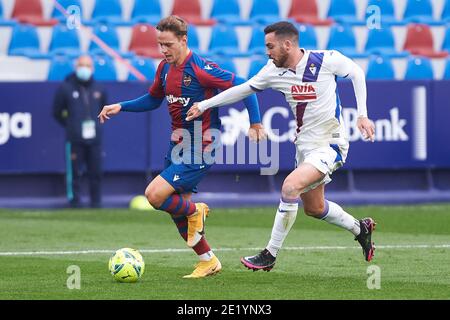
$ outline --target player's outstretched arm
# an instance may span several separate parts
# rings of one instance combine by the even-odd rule
[[[218,107],[236,102],[241,100],[255,92],[251,88],[247,83],[243,83],[243,84],[230,88],[211,98],[194,104],[189,110],[187,114],[186,121],[190,121],[195,119],[201,115],[204,111],[210,108]]]
[[[110,116],[115,115],[122,111],[127,112],[140,112],[149,111],[157,108],[160,106],[163,99],[161,98],[157,98],[153,97],[149,94],[146,94],[136,99],[127,101],[126,101],[115,104],[104,106],[98,117],[103,124],[105,121],[110,119]]]

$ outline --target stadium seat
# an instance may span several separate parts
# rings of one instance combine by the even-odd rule
[[[131,65],[134,67],[141,73],[145,76],[148,81],[153,81],[155,76],[156,70],[156,68],[153,60],[148,58],[135,56],[131,61]],[[129,72],[128,76],[128,80],[131,81],[136,81],[139,79],[131,72]]]
[[[445,2],[441,16],[441,21],[445,22],[446,23],[450,23],[450,0],[446,0]]]
[[[450,59],[447,59],[446,61],[445,68],[443,76],[443,80],[450,80]]]
[[[320,19],[319,17],[317,5],[316,0],[292,0],[290,10],[288,14],[288,17],[293,19],[297,22],[304,24],[309,24],[321,26],[327,26],[333,24],[335,20],[329,19]]]
[[[299,43],[300,47],[311,50],[317,50],[317,38],[315,30],[313,26],[309,25],[299,24],[297,28],[299,32]]]
[[[211,26],[217,23],[215,19],[202,19],[201,6],[199,0],[192,0],[188,1],[184,0],[174,0],[173,5],[172,14],[177,15],[181,17],[186,20],[190,24],[207,26]]]
[[[381,55],[379,54],[386,55],[392,58],[400,58],[408,56],[410,54],[406,51],[398,52],[395,47],[395,42],[392,30],[388,25],[384,25],[383,27],[379,28],[369,29],[368,34],[368,38],[365,47],[365,52],[370,54]]]
[[[381,19],[380,23],[383,25],[403,25],[405,24],[403,20],[396,20],[395,14],[393,0],[369,0],[366,10],[366,21],[369,21],[370,17],[374,14],[381,13]],[[379,11],[374,11],[372,6],[376,6]]]
[[[263,57],[258,57],[256,58],[251,60],[248,74],[247,78],[249,79],[253,77],[255,75],[267,64],[268,60],[267,58]]]
[[[208,49],[210,55],[215,55],[231,57],[245,56],[249,54],[240,52],[239,47],[238,38],[235,30],[232,25],[218,24],[212,28],[211,36],[211,40],[209,46],[209,51]]]
[[[236,66],[233,60],[234,59],[229,59],[222,57],[211,57],[209,60],[217,64],[221,69],[229,71],[236,74],[237,70],[236,71]]]
[[[146,23],[150,24],[155,25],[159,22],[162,16],[161,13],[162,12],[160,2],[159,0],[135,0],[134,5],[131,16],[133,23]]]
[[[199,38],[198,34],[197,29],[194,25],[188,25],[188,47],[195,52],[196,52],[200,51],[200,47]]]
[[[33,57],[37,57],[41,55],[40,48],[40,43],[36,27],[32,25],[22,24],[18,24],[13,27],[8,51],[8,55],[13,55]]]
[[[407,63],[406,72],[404,78],[406,80],[433,80],[434,75],[431,63],[429,59],[424,57],[410,57]]]
[[[114,62],[112,59],[107,56],[99,55],[101,56],[95,56],[93,57],[94,67],[94,78],[99,81],[116,81],[117,79],[117,74]]]
[[[53,19],[45,20],[43,13],[43,8],[40,0],[15,0],[13,9],[12,14],[12,18],[17,20],[19,23],[23,23],[30,24],[38,26],[52,26],[58,23],[58,19]]]
[[[218,23],[222,23],[234,25],[249,25],[250,22],[241,18],[240,12],[240,8],[238,0],[213,0],[213,6],[211,12],[211,18],[214,18]]]
[[[92,33],[112,49],[118,52],[120,51],[119,40],[117,32],[115,26],[110,24],[99,24],[94,27]],[[91,38],[89,48],[89,52],[94,55],[99,54],[103,54],[104,50]],[[123,56],[128,54],[121,53]],[[132,55],[129,54],[127,55],[131,57]]]
[[[437,21],[433,19],[433,12],[432,5],[430,0],[408,0],[405,11],[403,16],[403,20],[407,23],[420,23],[430,25],[440,25],[442,21]]]
[[[354,0],[331,0],[328,13],[328,18],[331,18],[338,23],[343,23],[353,25],[364,25],[366,20],[361,20],[357,18],[356,8]]]
[[[266,51],[265,44],[265,35],[264,30],[265,26],[254,26],[252,29],[252,33],[248,48],[248,52],[252,55],[264,55]]]
[[[52,59],[50,63],[49,70],[47,78],[47,80],[52,81],[61,81],[65,79],[67,75],[68,75],[74,71],[74,60],[63,55],[57,55],[52,58]]]
[[[381,56],[374,56],[376,55],[370,57],[368,64],[366,78],[369,80],[395,80],[395,75],[392,63],[389,57],[380,55]]]
[[[280,12],[277,0],[253,0],[253,2],[249,17],[252,22],[264,25],[268,25],[280,20]]]
[[[53,28],[52,38],[51,39],[49,48],[49,52],[53,54],[65,54],[73,56],[77,56],[81,53],[80,49],[80,45],[79,36],[76,29],[70,29],[64,24],[59,24]]]
[[[83,22],[87,25],[91,25],[99,23],[103,23],[103,24],[107,23],[117,25],[130,25],[131,23],[124,20],[122,16],[122,9],[120,0],[110,0],[106,1],[102,0],[96,0],[90,21]]]
[[[435,51],[433,37],[429,26],[424,24],[412,24],[408,26],[404,48],[404,50],[408,50],[411,54],[416,55],[425,56],[431,58],[442,58],[447,56],[449,52],[443,51]]]
[[[66,17],[64,13],[59,10],[63,8],[65,10],[67,14],[73,14],[73,11],[68,11],[69,7],[73,6],[78,7],[79,12],[80,16],[80,20],[82,17],[82,6],[80,0],[58,0],[57,2],[62,8],[61,8],[55,4],[53,8],[52,15],[52,17],[59,20],[60,22],[65,21]]]
[[[141,24],[143,23],[133,26],[132,33],[129,47],[129,51],[133,51],[136,55],[160,59],[164,57],[160,51],[159,46],[157,40],[157,32],[155,28],[149,24]]]
[[[343,54],[352,58],[366,58],[368,54],[362,53],[358,53],[356,49],[356,42],[354,34],[351,25],[333,25],[330,30],[330,33],[327,48],[329,50],[338,50]]]

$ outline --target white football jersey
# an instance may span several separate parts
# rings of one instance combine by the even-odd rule
[[[327,144],[333,141],[347,139],[341,111],[341,107],[337,89],[336,76],[346,77],[356,65],[351,59],[334,50],[307,50],[303,49],[304,55],[296,67],[296,70],[276,67],[271,58],[267,63],[248,83],[253,89],[258,91],[270,88],[282,92],[290,106],[296,119],[297,124],[295,144],[312,143]]]

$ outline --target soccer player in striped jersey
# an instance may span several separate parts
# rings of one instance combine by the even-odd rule
[[[366,262],[372,259],[375,248],[371,238],[375,223],[372,218],[356,219],[337,204],[324,198],[324,186],[331,181],[330,175],[345,162],[349,145],[345,130],[337,88],[336,76],[346,77],[352,80],[357,103],[358,118],[357,125],[364,138],[374,141],[374,124],[367,116],[365,75],[361,68],[349,58],[334,50],[309,51],[299,47],[299,35],[295,26],[288,22],[278,22],[265,28],[265,44],[269,59],[266,65],[252,78],[245,83],[225,91],[214,97],[194,105],[188,113],[187,120],[191,120],[215,107],[235,102],[253,93],[269,88],[282,92],[290,106],[297,122],[295,139],[296,153],[296,168],[285,178],[281,192],[281,199],[276,215],[270,241],[264,250],[254,256],[245,257],[240,260],[247,267],[254,270],[271,270],[275,263],[276,257],[286,237],[296,218],[299,198],[301,198],[305,214],[338,226],[351,232],[362,247]]]
[[[221,125],[217,109],[206,111],[200,119],[200,136],[195,136],[195,124],[185,120],[187,112],[194,103],[210,98],[220,90],[224,90],[236,85],[244,83],[243,79],[236,77],[233,73],[223,70],[215,64],[202,58],[190,50],[187,44],[187,23],[177,16],[170,16],[161,20],[157,26],[159,44],[165,57],[158,66],[154,81],[147,94],[134,100],[104,106],[99,116],[101,123],[122,111],[135,112],[147,111],[159,108],[165,98],[168,103],[168,110],[171,117],[172,132],[169,149],[166,158],[166,167],[157,177],[152,180],[146,189],[145,194],[148,200],[155,208],[168,212],[171,216],[183,238],[199,257],[200,261],[193,272],[183,278],[200,278],[215,274],[221,270],[221,263],[212,251],[205,237],[204,230],[205,219],[209,213],[209,207],[203,203],[194,203],[191,199],[192,193],[196,191],[197,185],[211,167],[210,161],[205,161],[205,156],[214,157],[214,143],[210,129],[219,129]],[[252,140],[265,139],[265,133],[262,127],[256,95],[251,95],[244,102],[248,111],[251,125],[249,135]],[[190,155],[174,158],[172,151],[183,143],[188,144],[183,146],[183,152]],[[190,139],[184,141],[186,132],[190,133]],[[195,148],[200,143],[201,149]]]

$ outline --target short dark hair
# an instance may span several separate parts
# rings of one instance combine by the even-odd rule
[[[165,31],[170,31],[174,33],[175,35],[180,36],[187,35],[187,23],[181,18],[175,15],[171,15],[159,21],[158,26],[157,24],[156,29],[162,32]]]
[[[292,23],[285,21],[281,21],[272,24],[268,26],[263,30],[266,35],[270,33],[274,32],[276,36],[285,36],[293,38],[293,39],[297,44],[299,37],[299,33],[297,29]]]

